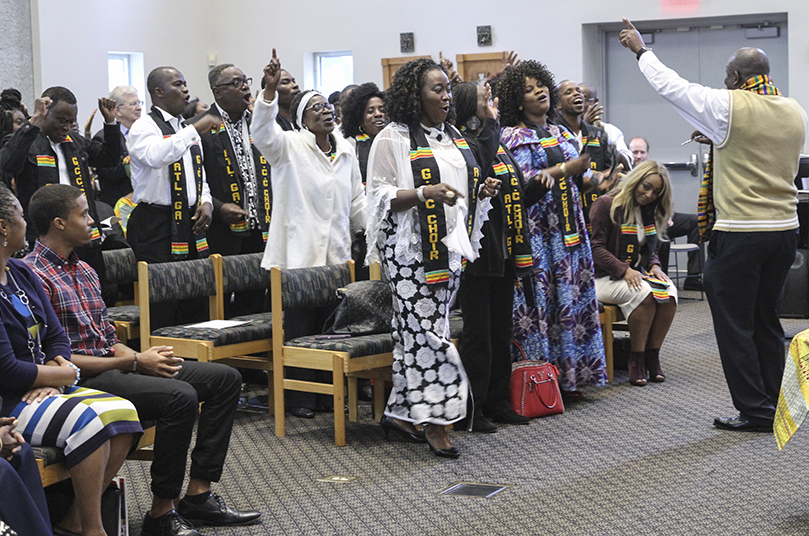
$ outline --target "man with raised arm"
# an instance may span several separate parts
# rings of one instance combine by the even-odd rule
[[[705,207],[705,218],[709,225],[708,259],[704,271],[704,285],[711,309],[720,356],[733,403],[740,415],[732,417],[716,417],[713,425],[725,430],[771,432],[785,360],[784,335],[778,311],[785,280],[795,256],[798,238],[797,193],[794,182],[809,123],[805,112],[795,100],[783,97],[771,78],[768,58],[761,49],[743,48],[736,51],[726,66],[725,89],[714,89],[688,82],[663,64],[645,43],[632,23],[623,18],[626,28],[620,32],[620,43],[635,54],[641,71],[655,90],[672,105],[697,131],[691,137],[707,139],[712,145],[712,160],[701,200],[712,200]]]

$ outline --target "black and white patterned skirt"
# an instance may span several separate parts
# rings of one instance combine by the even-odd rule
[[[403,262],[395,256],[395,231],[389,220],[385,233],[383,268],[386,272],[392,288],[394,312],[392,326],[393,348],[393,388],[385,412],[388,416],[417,424],[429,423],[443,425],[450,424],[466,417],[469,383],[457,349],[450,341],[449,313],[460,284],[460,271],[450,273],[449,283],[426,284],[424,265],[418,261]]]

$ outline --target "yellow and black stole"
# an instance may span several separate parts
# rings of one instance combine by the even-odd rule
[[[81,190],[87,200],[89,212],[94,221],[92,228],[91,247],[101,245],[100,223],[95,204],[95,199],[90,185],[91,192],[88,196],[88,183],[93,181],[85,155],[77,146],[69,134],[60,145],[66,161],[66,167],[71,184]],[[58,168],[55,155],[50,154],[36,156],[39,179],[40,184],[47,183],[60,184]]]
[[[533,266],[532,251],[527,229],[525,207],[522,198],[522,189],[519,178],[516,172],[517,164],[502,144],[498,148],[493,168],[496,178],[501,181],[501,188],[500,195],[503,202],[506,227],[506,245],[509,256],[513,262],[516,273],[519,279],[532,272]]]
[[[581,246],[582,239],[574,210],[575,201],[570,186],[571,182],[569,177],[565,175],[559,179],[555,180],[551,191],[555,201],[561,231],[565,247],[569,250],[574,250]],[[536,132],[540,143],[546,154],[548,167],[564,164],[565,156],[557,138],[545,128],[537,124],[525,122],[526,126]],[[561,129],[563,134],[567,132]]]
[[[186,189],[186,172],[184,168],[183,157],[169,166],[169,178],[172,190],[172,208],[173,218],[171,252],[173,257],[179,261],[187,258],[189,251],[189,244],[193,241],[199,258],[206,258],[209,254],[207,240],[204,232],[193,237],[191,230],[192,225]],[[202,190],[202,155],[198,144],[192,144],[189,149],[191,153],[193,165],[193,172],[197,189],[197,200],[194,209],[198,208],[201,202]],[[161,131],[165,139],[176,133],[172,126],[165,121],[161,112],[153,106],[149,115]]]
[[[216,152],[214,156],[218,168],[225,171],[227,178],[231,202],[247,210],[244,204],[245,192],[241,181],[250,180],[246,177],[240,177],[239,167],[230,137],[223,122],[220,122],[219,128],[212,133]],[[255,146],[251,135],[249,140],[254,164],[258,199],[256,208],[259,228],[265,243],[267,242],[269,225],[271,217],[272,196],[271,187],[271,169],[269,163]],[[246,233],[250,231],[245,220],[229,225],[231,231],[235,234]]]
[[[443,206],[431,199],[418,206],[423,258],[427,284],[444,283],[449,282],[449,260],[447,246],[441,241],[446,235],[446,223]],[[419,124],[409,126],[410,142],[410,157],[415,187],[435,185],[441,182],[438,165],[430,147],[423,129]],[[476,210],[477,192],[482,179],[481,170],[472,152],[463,136],[451,125],[445,124],[444,132],[451,137],[454,144],[461,152],[467,165],[468,179],[468,204],[467,233],[471,234]]]
[[[637,222],[633,224],[621,224],[620,253],[619,259],[628,263],[635,270],[641,254],[638,238]],[[643,232],[645,236],[647,249],[650,253],[656,251],[658,242],[654,214],[656,202],[641,208]],[[646,280],[651,287],[654,298],[659,302],[664,303],[669,299],[668,286],[666,282],[647,275]],[[642,273],[646,271],[641,268]]]

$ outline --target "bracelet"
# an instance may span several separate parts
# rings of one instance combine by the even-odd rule
[[[563,174],[563,177],[567,176],[566,175],[566,163],[562,163],[560,167],[561,170]]]
[[[134,354],[134,359],[133,363],[132,372],[136,372],[137,371],[137,367],[138,355],[136,351]]]
[[[424,194],[424,192],[425,186],[421,186],[416,189],[416,193],[417,197],[420,202],[425,203],[427,199],[426,198]]]
[[[80,381],[81,377],[81,372],[80,368],[71,362],[67,362],[67,366],[73,368],[75,372],[76,376],[74,382],[71,384],[67,386],[69,387],[77,386]]]

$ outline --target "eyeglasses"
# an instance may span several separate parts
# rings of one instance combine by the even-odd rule
[[[139,101],[135,101],[125,104],[120,104],[117,106],[122,107],[131,107],[133,108],[144,105],[144,101],[140,100]]]
[[[321,113],[324,109],[330,111],[334,111],[334,105],[327,102],[325,103],[316,103],[306,108],[305,110],[312,110],[316,113]]]
[[[253,78],[236,78],[229,82],[221,84],[216,85],[213,87],[218,87],[231,86],[235,89],[239,89],[243,87],[243,85],[251,86]]]

